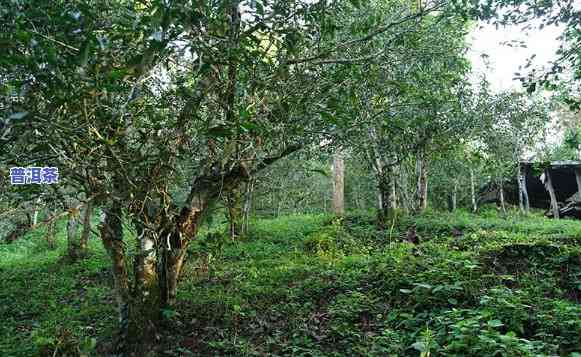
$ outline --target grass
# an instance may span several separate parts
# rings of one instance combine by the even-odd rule
[[[356,214],[337,221],[326,215],[300,215],[255,221],[248,236],[234,242],[221,236],[222,227],[206,230],[192,246],[185,268],[171,325],[160,338],[158,354],[171,356],[206,355],[261,356],[266,355],[343,356],[429,355],[502,355],[506,356],[579,355],[581,351],[581,250],[581,221],[551,221],[537,215],[500,217],[493,211],[481,214],[428,212],[418,217],[404,217],[395,223],[392,231],[383,232],[376,229],[371,215]],[[116,326],[107,258],[97,239],[91,240],[91,258],[74,264],[63,264],[63,248],[48,252],[40,230],[11,245],[0,245],[1,315],[6,318],[0,329],[0,356],[24,356],[68,350],[96,355],[108,342]],[[416,224],[421,243],[418,247],[402,242],[401,237],[412,223]],[[57,236],[59,247],[64,247],[64,229],[62,225]],[[452,237],[452,227],[463,232],[460,238]]]

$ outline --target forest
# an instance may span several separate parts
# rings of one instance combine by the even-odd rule
[[[581,356],[581,2],[571,0],[0,0],[0,356]],[[509,76],[497,74],[514,60],[509,54],[535,47]],[[498,45],[489,54],[476,49],[493,35]],[[526,41],[507,38],[510,33],[522,33]],[[558,33],[552,41],[544,41],[550,30]]]

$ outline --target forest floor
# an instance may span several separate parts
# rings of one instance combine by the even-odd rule
[[[537,216],[501,218],[492,210],[481,214],[429,212],[414,218],[402,218],[386,231],[379,231],[373,223],[373,216],[354,213],[339,221],[327,215],[301,215],[257,220],[246,238],[235,241],[222,238],[222,227],[206,230],[193,246],[183,274],[176,309],[166,313],[171,322],[168,331],[158,336],[159,354],[168,356],[215,355],[255,356],[274,355],[343,356],[430,355],[486,356],[581,355],[581,221],[556,221]],[[89,355],[100,354],[111,340],[116,322],[107,257],[98,239],[91,239],[89,258],[73,264],[62,259],[65,250],[64,225],[61,221],[57,250],[49,250],[39,230],[14,243],[0,246],[0,356],[62,355],[66,350]],[[416,224],[421,243],[417,246],[401,241],[411,223]]]

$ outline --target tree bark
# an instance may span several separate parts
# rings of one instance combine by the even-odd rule
[[[519,197],[519,207],[522,213],[527,212],[530,208],[530,204],[527,190],[526,179],[526,167],[520,164],[519,164],[517,180],[518,181]]]
[[[500,204],[503,215],[506,215],[506,207],[504,193],[503,183],[503,179],[501,176],[499,180],[498,179],[499,194]]]
[[[119,315],[119,319],[123,328],[128,322],[129,286],[128,274],[126,266],[125,248],[123,240],[122,211],[120,204],[115,202],[102,209],[100,232],[102,242],[106,250],[111,257],[115,296]]]
[[[559,209],[557,200],[556,196],[552,182],[552,180],[549,169],[545,169],[545,187],[548,192],[549,192],[551,208],[553,215],[554,218],[559,219]]]
[[[475,182],[474,171],[471,167],[470,172],[470,178],[471,192],[471,196],[472,210],[474,213],[477,212],[478,207],[477,206],[476,192],[475,187]]]
[[[171,232],[163,232],[160,234],[161,256],[159,271],[161,307],[171,306],[175,304],[177,293],[177,285],[189,244],[197,235],[203,216],[212,201],[216,199],[219,193],[219,187],[212,177],[208,178],[204,177],[199,180],[194,181],[191,192],[188,197],[189,206],[183,208],[178,217],[174,230]],[[232,180],[235,181],[238,176],[232,173]]]
[[[70,208],[68,213],[67,232],[67,257],[72,260],[76,260],[79,256],[78,224],[79,222],[79,214],[76,209]]]
[[[581,198],[581,170],[579,169],[575,169],[575,174],[577,186],[577,190],[579,198],[580,200]]]
[[[344,171],[345,169],[343,156],[341,152],[337,151],[334,156],[333,167],[333,178],[334,176],[333,184],[333,209],[336,216],[343,216],[345,212],[344,201]]]
[[[378,177],[378,202],[379,200],[378,220],[379,226],[384,228],[388,226],[390,217],[393,211],[394,205],[393,200],[394,198],[391,181],[395,179],[386,174],[391,172],[388,170],[382,170],[383,175]]]
[[[424,211],[427,207],[428,199],[428,163],[424,153],[419,153],[417,157],[417,161],[416,163],[418,179],[417,181],[416,198],[416,203],[417,211],[420,212]]]
[[[54,217],[55,213],[51,210],[48,215],[48,219],[49,223],[47,225],[47,230],[45,235],[45,239],[48,245],[48,248],[52,250],[56,248],[55,231],[55,227],[56,223]]]
[[[156,252],[157,246],[156,244],[155,233],[148,229],[146,229],[142,222],[135,221],[134,224],[138,235],[136,244],[137,254],[134,262],[135,292],[141,301],[145,301],[150,296],[157,280],[157,275]]]
[[[450,211],[453,212],[457,209],[457,182],[454,182],[453,185],[452,190],[450,194]]]
[[[255,182],[255,178],[251,178],[247,183],[244,197],[243,220],[243,226],[242,230],[243,234],[248,234],[250,214],[252,207],[252,202]]]
[[[79,244],[79,250],[82,255],[86,255],[88,248],[88,241],[90,237],[91,231],[91,220],[93,212],[93,203],[89,200],[86,204],[83,212],[83,216],[82,223],[83,227]]]
[[[412,212],[414,209],[414,200],[413,196],[414,192],[412,192],[412,196],[410,199],[409,192],[410,192],[409,185],[409,178],[406,166],[400,166],[399,174],[399,178],[400,188],[398,192],[400,196],[400,207],[403,208],[406,213]]]
[[[34,227],[37,225],[38,221],[38,217],[40,209],[39,204],[40,206],[41,200],[40,196],[39,199],[38,197],[34,206],[34,210],[32,222],[32,226]]]
[[[389,182],[390,191],[389,198],[389,205],[391,210],[393,211],[397,209],[398,209],[397,193],[396,178],[396,171],[394,167],[393,166],[388,169],[390,177]]]
[[[202,217],[208,205],[208,201],[205,202],[199,201],[197,205],[183,211],[180,217],[175,231],[162,238],[161,236],[163,247],[162,252],[160,281],[161,307],[170,307],[174,305],[176,301],[178,280],[182,269],[188,246],[192,240],[196,237]]]
[[[389,219],[390,212],[389,195],[390,197],[389,190],[389,184],[383,176],[380,180],[378,187],[379,193],[379,204],[380,202],[378,222],[381,227],[386,227]]]
[[[234,187],[225,194],[225,200],[227,211],[227,216],[229,224],[229,235],[232,240],[240,236],[243,232],[243,200],[242,191],[241,187]]]

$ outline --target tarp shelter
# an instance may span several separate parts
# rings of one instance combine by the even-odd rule
[[[554,217],[559,218],[565,216],[569,216],[581,218],[581,195],[577,194],[581,189],[581,161],[565,160],[567,161],[555,161],[548,163],[526,162],[520,162],[520,172],[518,186],[518,195],[526,207],[530,206],[538,208],[544,208],[549,210],[548,215]]]

